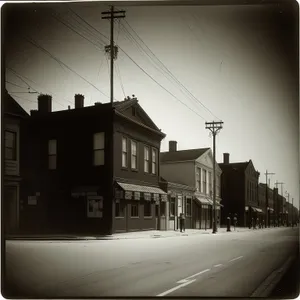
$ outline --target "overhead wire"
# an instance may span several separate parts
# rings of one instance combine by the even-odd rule
[[[6,80],[5,82],[14,86],[25,89],[29,89],[29,87],[24,87],[19,85]]]
[[[137,66],[141,71],[151,79],[164,90],[168,93],[174,98],[189,109],[190,110],[204,120],[205,120],[203,117],[192,109],[185,103],[177,97],[162,85],[156,80],[147,72],[134,61],[120,46],[118,48]],[[88,23],[87,21],[83,20],[89,27],[93,28],[96,32],[102,36],[103,36],[109,40],[105,35],[104,35],[97,29]],[[76,15],[78,15],[77,13]]]
[[[115,66],[116,72],[119,78],[122,91],[123,91],[124,97],[125,99],[126,97],[124,86],[123,84],[121,75],[119,65],[118,63],[115,63]]]
[[[138,34],[132,27],[128,22],[128,21],[124,19],[124,21],[127,25],[134,33],[141,42],[149,51],[153,56],[161,65],[176,83],[185,90],[188,95],[195,101],[199,104],[210,113],[210,114],[218,119],[219,119],[213,112],[198,99],[181,83],[167,67],[153,52]],[[124,26],[123,24],[124,28],[127,28]]]

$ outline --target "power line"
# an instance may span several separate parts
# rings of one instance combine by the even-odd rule
[[[174,98],[185,106],[190,110],[196,114],[204,120],[205,120],[204,118],[188,106],[177,97],[168,90],[157,81],[150,75],[141,67],[120,47],[117,47],[138,67],[138,68],[157,84]],[[99,34],[109,40],[109,39],[98,30],[91,25],[89,23],[82,19],[88,26],[92,28]]]
[[[7,83],[13,85],[17,87],[27,89],[31,89],[28,87],[23,87],[17,84],[13,83],[9,81],[4,81]]]
[[[142,39],[137,33],[130,25],[127,20],[124,20],[125,22],[129,27],[135,34],[143,44],[150,52],[154,57],[165,69],[168,73],[173,79],[174,80],[198,103],[215,117],[218,119],[220,119],[219,118],[215,116],[209,108],[208,108],[198,99],[180,82],[166,66],[153,52]],[[125,27],[124,24],[123,26]]]
[[[22,75],[13,69],[9,67],[6,67],[6,69],[10,70],[13,74],[22,80],[22,81],[28,85],[28,87],[40,94],[42,94],[39,91],[31,87],[23,78],[24,78],[38,86],[42,87],[45,91],[49,93],[57,96],[57,94],[46,89],[39,84],[27,77],[23,75]],[[55,100],[53,101],[64,107],[62,104]],[[71,101],[66,99],[65,99],[66,101],[71,103]]]
[[[86,82],[92,86],[97,90],[103,95],[107,97],[109,97],[99,89],[92,83],[86,79],[81,75],[67,65],[58,58],[53,55],[47,50],[32,39],[30,39],[34,42],[30,42],[35,45],[35,44],[43,49],[44,49],[45,52],[48,53],[50,57],[51,57],[56,61],[62,64],[63,65],[72,72],[78,76]]]

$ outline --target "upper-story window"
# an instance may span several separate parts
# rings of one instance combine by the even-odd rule
[[[128,142],[127,138],[123,137],[122,138],[122,167],[127,168],[128,166],[128,149],[127,140]]]
[[[131,169],[135,169],[136,170],[138,168],[137,163],[138,162],[137,157],[137,142],[133,141],[131,141]]]
[[[149,147],[145,146],[144,149],[144,172],[149,173],[150,163],[150,151]]]
[[[200,192],[201,190],[201,170],[200,168],[196,168],[196,190]]]
[[[207,194],[207,172],[204,168],[203,170],[203,193],[206,194]]]
[[[157,164],[157,149],[153,148],[152,149],[152,174],[156,174]]]
[[[99,132],[101,133],[95,133],[94,136],[93,144],[94,156],[94,166],[99,166],[104,165],[105,149],[105,136],[104,132]]]
[[[212,174],[211,172],[208,172],[208,186],[209,188],[208,193],[211,197],[213,192],[212,189],[213,191],[212,184],[213,183],[212,179],[213,181]]]
[[[57,167],[57,141],[56,139],[52,139],[48,141],[48,166],[50,170],[55,170]]]
[[[14,132],[6,130],[5,133],[5,159],[7,160],[11,160],[15,161],[17,158],[17,136],[16,132]]]

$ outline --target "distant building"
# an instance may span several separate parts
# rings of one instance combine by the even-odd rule
[[[266,184],[264,183],[259,183],[259,190],[260,188],[259,197],[259,201],[264,205],[261,205],[262,209],[263,209],[264,213],[265,224],[268,226],[274,226],[277,219],[277,208],[276,204],[278,191],[276,188],[272,189],[268,186],[267,190],[266,188]],[[268,193],[268,203],[267,200],[266,193]]]
[[[260,206],[259,199],[258,182],[260,174],[259,172],[255,170],[252,160],[245,162],[230,163],[229,158],[229,153],[224,153],[223,163],[218,164],[222,170],[221,181],[221,195],[223,203],[222,212],[222,217],[221,221],[225,226],[227,217],[231,216],[231,221],[236,213],[237,214],[238,226],[246,226],[251,227],[252,225],[257,223],[257,218],[261,223],[263,216],[263,211]]]
[[[159,166],[160,144],[165,135],[153,122],[139,104],[136,98],[128,98],[123,101],[105,104],[97,103],[93,106],[84,107],[84,96],[75,94],[75,109],[51,112],[52,100],[51,96],[41,95],[38,99],[38,111],[31,111],[29,144],[27,155],[28,165],[31,175],[27,187],[27,194],[36,200],[36,205],[27,210],[28,226],[24,230],[30,231],[83,234],[111,234],[117,232],[159,229],[159,219],[157,207],[166,199],[166,193],[159,188]]]
[[[213,183],[213,161],[212,152],[210,148],[182,150],[177,150],[177,141],[169,141],[169,152],[161,152],[160,160],[161,176],[167,181],[192,188],[195,190],[193,198],[192,211],[192,217],[191,228],[199,229],[212,228],[213,217],[212,213],[213,201],[212,203]],[[175,228],[176,228],[181,210],[180,206],[185,207],[189,198],[183,198],[181,203],[181,198],[175,197],[171,197],[171,201],[175,201],[175,208],[173,212],[170,212],[171,215],[170,222],[175,222]],[[221,205],[220,186],[220,180],[221,170],[216,163],[216,195],[217,221],[220,220],[220,209]]]
[[[26,205],[20,197],[21,193],[22,180],[24,175],[23,170],[23,164],[24,160],[23,153],[23,147],[25,146],[26,122],[29,116],[25,110],[10,96],[6,90],[5,91],[3,97],[3,127],[2,127],[4,139],[2,160],[3,172],[3,191],[2,195],[3,211],[3,222],[5,234],[11,234],[18,233],[20,226],[20,211],[22,211],[24,205]]]

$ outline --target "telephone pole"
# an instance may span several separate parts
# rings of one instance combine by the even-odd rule
[[[294,211],[293,200],[294,200],[292,197],[292,218],[291,216],[292,220],[292,227],[294,227],[294,222],[293,224],[294,220]]]
[[[279,208],[282,208],[280,207],[279,206],[279,200],[278,193],[279,195],[278,190],[278,185],[281,185],[281,194],[282,192],[282,185],[285,183],[281,182],[278,182],[277,179],[275,185],[277,189],[277,205],[276,203],[277,211],[277,217],[278,225],[280,225],[279,222],[279,218],[281,218],[280,213],[281,215],[281,212]]]
[[[278,185],[282,186],[281,187],[281,194],[283,198],[283,184],[285,183],[276,181],[275,186],[276,184],[277,192],[278,190]],[[283,216],[283,207],[281,210],[281,205],[279,208],[279,202],[278,204],[278,212],[279,216],[278,216],[281,220]],[[280,212],[279,210],[280,207]],[[279,225],[281,225],[280,223]],[[282,220],[281,221],[282,223]]]
[[[223,123],[222,121],[218,122],[212,121],[214,122],[205,122],[206,128],[210,130],[213,136],[213,233],[217,233],[217,219],[216,200],[216,153],[216,136],[219,131],[223,128]]]
[[[289,198],[290,194],[286,191],[287,199],[288,203],[287,208],[287,213],[288,211],[287,216],[287,226],[289,226],[289,218],[290,220],[289,216],[289,212],[290,214],[289,209]]]
[[[114,46],[114,19],[125,18],[125,12],[124,10],[120,11],[114,11],[114,6],[111,6],[111,10],[110,11],[102,12],[103,17],[101,18],[104,19],[110,19],[110,45],[105,47],[105,51],[109,53],[110,53],[110,91],[111,91],[110,95],[111,103],[113,103],[114,95],[114,88],[113,90],[114,84],[114,60],[117,58],[118,48],[117,46]]]
[[[113,104],[114,100],[114,61],[117,57],[118,47],[114,45],[114,19],[125,18],[125,11],[114,11],[114,6],[111,6],[110,11],[102,12],[102,19],[110,19],[110,45],[105,46],[105,51],[110,54],[110,91],[111,113],[111,130],[112,128],[110,139],[110,153],[113,154],[114,152],[114,108]],[[114,200],[114,166],[113,155],[111,155],[110,164],[110,185],[108,195],[108,199],[111,199],[112,203]],[[113,221],[109,225],[107,229],[110,234],[114,233],[113,232]],[[113,215],[113,205],[110,205],[111,209],[110,213]],[[114,217],[111,218],[114,220]]]
[[[266,178],[266,226],[270,227],[270,216],[269,203],[268,199],[269,201],[268,194],[268,176],[271,175],[275,175],[275,173],[269,173],[266,169],[266,174],[265,172]]]

